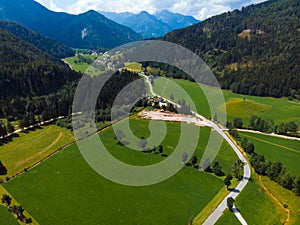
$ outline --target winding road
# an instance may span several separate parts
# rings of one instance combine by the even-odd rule
[[[225,210],[227,207],[227,198],[231,197],[235,199],[243,189],[244,189],[248,182],[250,178],[251,174],[251,170],[249,165],[246,159],[242,153],[240,151],[236,145],[225,133],[218,125],[211,121],[207,119],[203,116],[197,113],[192,111],[193,114],[208,124],[222,136],[231,147],[234,151],[238,157],[244,164],[244,173],[243,178],[233,191],[230,192],[222,201],[218,206],[210,215],[205,221],[203,224],[206,225],[210,225],[215,224],[222,215]],[[166,101],[175,105],[179,105],[178,104],[158,95],[154,92],[153,87],[150,81],[148,76],[141,74],[140,74],[145,80],[149,87],[150,91],[153,96],[161,97],[162,98]],[[242,225],[247,225],[247,223],[238,210],[234,206],[233,211],[234,213]]]

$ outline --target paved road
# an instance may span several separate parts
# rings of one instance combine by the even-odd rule
[[[243,178],[241,181],[234,190],[227,195],[213,212],[206,220],[203,225],[210,225],[215,224],[222,215],[224,211],[227,207],[227,198],[231,197],[235,199],[242,190],[244,189],[248,182],[251,175],[251,171],[250,167],[242,153],[240,152],[238,148],[230,138],[225,134],[223,130],[216,125],[216,124],[195,112],[192,112],[195,116],[199,118],[205,122],[211,125],[211,127],[217,131],[228,143],[235,152],[240,160],[244,163],[244,173]],[[150,88],[150,91],[153,96],[156,96],[161,97],[165,100],[173,104],[178,105],[178,104],[169,100],[158,95],[153,91],[153,87],[148,77],[144,75],[140,75],[144,77]],[[247,225],[247,223],[238,210],[234,207],[233,210],[234,213],[238,219],[243,225]]]

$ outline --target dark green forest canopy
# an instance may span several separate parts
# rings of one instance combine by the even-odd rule
[[[9,32],[27,42],[33,45],[39,49],[57,58],[64,58],[69,57],[74,55],[74,51],[70,48],[63,44],[57,41],[44,36],[25,27],[15,22],[3,20],[0,20],[0,28]]]
[[[4,30],[0,29],[0,100],[6,100],[17,96],[19,97],[36,96],[50,93],[56,90],[66,83],[66,82],[76,80],[80,78],[80,74],[73,71],[59,59],[56,59],[52,56],[42,51],[30,44]]]
[[[275,97],[290,96],[294,93],[300,92],[300,60],[299,56],[300,52],[300,34],[299,30],[300,26],[300,1],[296,0],[272,0],[260,4],[248,6],[241,9],[226,13],[213,17],[193,26],[172,32],[167,35],[162,39],[179,44],[193,51],[203,58],[206,63],[211,67],[218,76],[222,87],[238,93],[262,96],[271,96]]]

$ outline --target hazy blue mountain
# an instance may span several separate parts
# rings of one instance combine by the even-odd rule
[[[167,10],[164,10],[154,14],[158,19],[167,24],[173,29],[178,29],[187,27],[200,22],[200,21],[191,16],[188,16],[177,13],[173,13]]]
[[[145,11],[143,11],[139,14],[135,14],[127,12],[120,13],[110,12],[99,12],[104,15],[108,18],[116,22],[129,27],[135,31],[140,34],[145,38],[156,37],[162,36],[171,31],[175,29],[183,28],[194,24],[200,22],[191,16],[187,16],[176,13],[173,13],[165,10],[152,15]]]
[[[49,10],[33,0],[0,0],[0,19],[12,20],[20,23],[28,28],[47,36],[60,41],[70,47],[85,48],[111,48],[130,42],[140,40],[142,37],[129,28],[108,19],[95,11],[91,11],[78,15],[73,15],[65,13],[59,13]]]
[[[131,28],[136,32],[140,34],[145,38],[155,37],[162,36],[171,31],[172,31],[172,28],[166,24],[157,19],[155,16],[149,14],[148,12],[142,11],[141,13],[137,14],[135,14],[124,19],[122,24],[127,26]]]
[[[114,12],[110,12],[100,11],[98,12],[100,13],[109,19],[114,21],[120,24],[123,24],[125,19],[129,17],[134,15],[134,13],[126,12],[118,13]]]
[[[57,41],[44,36],[23,26],[20,24],[15,22],[3,20],[0,20],[0,29],[6,30],[7,31],[11,33],[25,41],[33,45],[39,49],[46,52],[51,55],[57,58],[65,58],[74,55],[74,51],[70,48],[63,44]]]

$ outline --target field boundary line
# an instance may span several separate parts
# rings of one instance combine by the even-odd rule
[[[287,150],[295,152],[299,154],[300,152],[300,151],[299,151],[295,149],[280,145],[280,144],[273,143],[259,138],[253,137],[249,135],[244,134],[240,134],[243,136],[247,136],[246,137],[254,139],[258,141],[259,141],[272,145],[282,148],[287,149]]]
[[[11,205],[21,205],[18,202],[11,193],[9,193],[5,187],[2,186],[4,185],[0,185],[0,193],[1,195],[5,194],[9,195],[12,199],[12,201]],[[35,225],[39,225],[39,224],[36,219],[34,219],[30,213],[24,208],[24,214],[26,217],[30,217],[32,219],[32,223],[30,224]],[[17,219],[17,217],[12,213],[11,213],[16,220],[17,220],[19,224],[23,225],[24,223]],[[7,206],[0,202],[0,204],[4,206],[5,208],[9,208]]]

